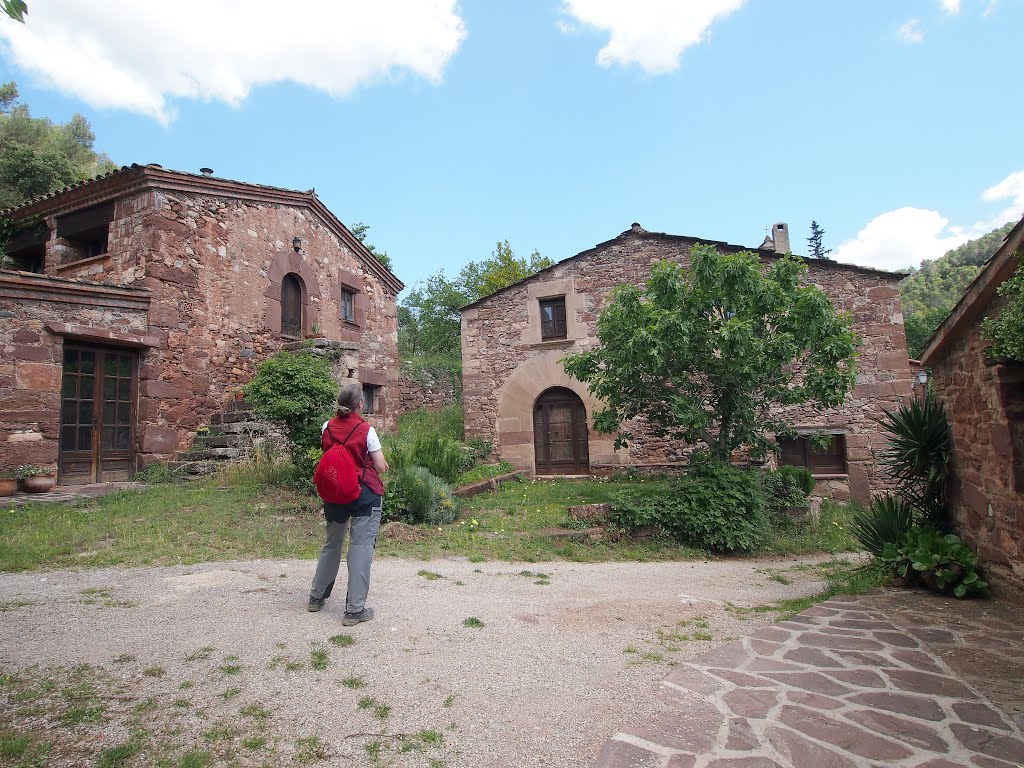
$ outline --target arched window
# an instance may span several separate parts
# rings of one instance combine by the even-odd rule
[[[303,332],[302,313],[302,285],[298,277],[293,273],[289,273],[282,279],[281,304],[281,334],[288,336],[301,337]]]
[[[537,400],[534,409],[534,428],[536,473],[542,475],[565,474],[589,474],[588,430],[585,406],[579,396],[567,388],[555,387],[545,391]]]

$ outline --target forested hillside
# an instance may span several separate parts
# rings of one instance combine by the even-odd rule
[[[936,260],[923,262],[921,266],[901,282],[900,286],[910,357],[915,358],[922,352],[925,343],[934,331],[950,312],[962,294],[981,270],[984,264],[1000,246],[1015,222],[1010,222],[999,228],[948,252]]]

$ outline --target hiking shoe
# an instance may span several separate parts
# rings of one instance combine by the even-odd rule
[[[364,608],[361,612],[355,613],[345,612],[342,623],[343,626],[352,626],[371,620],[374,616],[374,611],[370,608]]]
[[[310,612],[319,612],[324,605],[326,598],[316,598],[310,597],[309,600],[307,610]]]

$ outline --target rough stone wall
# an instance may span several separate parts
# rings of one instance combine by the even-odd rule
[[[978,324],[974,323],[966,334],[952,342],[940,364],[932,369],[932,385],[945,406],[954,438],[953,473],[950,502],[958,532],[979,554],[986,568],[1018,589],[1024,589],[1024,366],[987,365],[985,350],[988,344],[982,340]],[[994,315],[1005,300],[997,298],[986,310],[985,316]]]
[[[92,292],[88,286],[79,286],[75,296],[68,292],[70,286],[25,273],[0,272],[0,470],[26,464],[47,464],[57,462],[61,403],[61,385],[64,338],[50,330],[52,326],[63,324],[92,329],[98,334],[109,333],[113,329],[124,335],[144,336],[147,327],[145,306],[133,301],[123,302],[134,306],[117,306],[119,299]]]
[[[556,383],[562,357],[596,345],[596,320],[615,285],[645,282],[653,263],[664,258],[688,264],[691,241],[633,231],[559,264],[464,311],[462,324],[464,400],[467,436],[492,439],[503,457],[525,470],[533,471],[532,406],[538,395],[551,384],[570,388],[585,402],[589,424],[599,406],[580,383],[564,378]],[[844,407],[824,413],[795,409],[790,413],[796,426],[806,428],[825,427],[846,433],[849,466],[848,489],[855,498],[864,499],[887,482],[878,467],[878,454],[885,440],[870,419],[910,392],[910,371],[896,279],[828,262],[810,262],[809,280],[827,293],[839,309],[853,313],[855,331],[862,339],[856,389]],[[652,437],[636,424],[638,438],[627,450],[613,451],[611,438],[591,433],[590,461],[594,470],[617,465],[655,465],[683,461],[688,452],[685,447]],[[566,294],[568,340],[542,343],[536,317],[537,298]],[[843,483],[821,484],[842,494]]]
[[[383,410],[373,420],[385,429],[395,422],[397,407],[397,327],[395,297],[337,236],[307,209],[192,193],[154,190],[117,201],[107,255],[60,267],[47,255],[47,270],[65,277],[87,276],[93,280],[146,287],[154,294],[148,323],[161,344],[143,357],[140,365],[139,444],[143,464],[170,458],[175,451],[187,449],[197,427],[222,408],[232,388],[249,381],[262,360],[293,340],[280,334],[280,281],[288,271],[298,274],[304,286],[304,331],[316,323],[327,338],[359,342],[357,379],[384,387]],[[357,326],[340,318],[340,291],[343,283],[359,292]],[[302,239],[301,253],[295,253],[290,243],[295,235]]]
[[[412,370],[408,365],[402,365],[399,371],[398,383],[400,395],[400,404],[399,415],[422,409],[433,411],[441,409],[458,402],[460,398],[460,381],[452,377],[444,370],[433,371],[421,369]]]

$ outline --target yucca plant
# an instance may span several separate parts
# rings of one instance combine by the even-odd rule
[[[869,509],[855,509],[853,514],[852,531],[865,550],[876,557],[881,556],[887,544],[899,546],[914,524],[914,509],[901,498],[888,494],[873,498]]]
[[[922,520],[940,529],[949,527],[946,500],[949,477],[949,464],[952,454],[952,436],[944,408],[930,389],[924,395],[901,403],[893,410],[883,409],[884,417],[876,420],[889,435],[889,447],[882,455],[890,475],[897,483],[899,493],[917,510]]]

